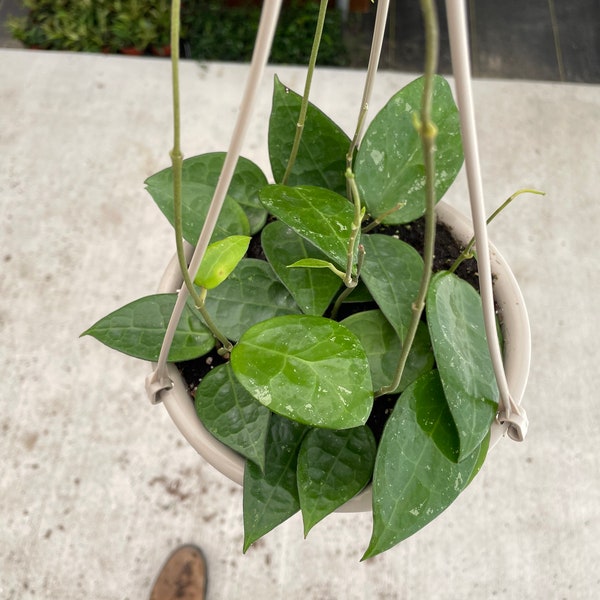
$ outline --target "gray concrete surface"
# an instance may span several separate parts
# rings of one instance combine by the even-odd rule
[[[542,188],[548,197],[522,199],[494,224],[492,237],[512,264],[527,301],[532,326],[533,362],[525,403],[532,423],[524,444],[504,440],[491,454],[480,476],[452,507],[428,527],[392,551],[364,564],[357,562],[369,539],[370,523],[367,515],[337,515],[302,539],[300,519],[293,518],[242,556],[241,491],[205,464],[182,440],[162,408],[148,405],[142,384],[149,367],[77,335],[103,314],[154,289],[173,248],[170,229],[143,190],[143,179],[167,164],[171,140],[169,62],[113,56],[0,50],[0,243],[0,432],[0,599],[146,599],[155,574],[169,551],[180,542],[194,541],[203,547],[209,562],[209,597],[214,600],[258,598],[289,599],[593,599],[600,597],[600,464],[597,447],[600,427],[598,359],[598,178],[600,89],[596,86],[490,81],[475,82],[485,189],[490,207],[525,185]],[[245,66],[186,64],[182,67],[184,152],[189,155],[225,148],[246,73]],[[358,72],[324,70],[316,75],[314,99],[350,130],[357,105],[362,77]],[[257,114],[244,153],[266,167],[265,133],[273,73],[271,69],[263,86]],[[377,83],[373,111],[410,78],[406,74],[382,73]],[[290,87],[301,88],[304,72],[295,68],[278,68],[279,75]],[[462,175],[449,193],[449,201],[460,207],[467,205]]]

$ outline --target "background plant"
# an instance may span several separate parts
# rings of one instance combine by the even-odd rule
[[[260,7],[250,3],[242,3],[232,6],[216,0],[193,0],[182,5],[182,23],[186,31],[186,40],[189,44],[192,57],[203,60],[234,61],[248,61],[252,55],[260,14]],[[270,59],[273,63],[306,64],[310,54],[313,35],[319,10],[319,2],[314,0],[292,0],[282,8],[275,37],[273,42]],[[331,9],[328,14],[319,54],[319,64],[325,65],[340,66],[347,64],[348,56],[342,38],[342,26],[340,12]]]
[[[25,7],[29,9],[28,16],[10,19],[9,25],[12,35],[26,45],[45,49],[93,52],[104,51],[117,51],[123,48],[135,48],[144,51],[149,45],[158,49],[168,46],[170,42],[170,3],[166,0],[24,0]],[[182,34],[191,57],[199,60],[246,61],[250,59],[258,26],[260,8],[250,4],[228,6],[217,0],[190,0],[184,4],[182,11]],[[312,36],[317,19],[319,3],[314,1],[302,2],[294,0],[286,5],[281,14],[271,54],[271,61],[276,63],[305,64],[311,51]],[[348,63],[348,54],[343,42],[341,15],[333,9],[327,16],[318,64],[340,66]]]

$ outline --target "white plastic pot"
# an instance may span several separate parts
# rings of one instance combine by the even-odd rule
[[[500,312],[504,342],[504,361],[507,378],[514,401],[520,405],[526,385],[530,366],[531,344],[529,322],[523,298],[515,278],[506,262],[492,244],[490,250],[494,280],[494,296]],[[185,384],[175,366],[169,364],[169,375],[174,384],[172,389],[163,393],[161,399],[176,426],[187,440],[206,461],[231,480],[242,485],[245,459],[212,436],[205,428],[197,417],[194,405],[188,394]],[[465,245],[472,238],[472,228],[469,220],[462,214],[444,202],[439,202],[437,209],[438,219],[447,225],[457,241]],[[167,267],[159,286],[159,293],[174,292],[181,286],[182,281],[176,257]],[[369,486],[339,509],[344,512],[371,511],[371,487]],[[507,426],[496,422],[492,426],[490,448],[496,445],[506,432]]]

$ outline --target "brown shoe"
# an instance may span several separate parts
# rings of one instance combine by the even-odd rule
[[[156,580],[151,593],[150,600],[205,600],[207,583],[206,562],[200,549],[192,545],[186,545],[178,548],[169,556]]]

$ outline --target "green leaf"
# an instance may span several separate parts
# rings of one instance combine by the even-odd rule
[[[365,250],[365,258],[361,273],[361,277],[381,310],[394,328],[402,341],[405,337],[412,316],[412,304],[417,296],[423,269],[423,262],[417,251],[408,244],[390,236],[378,234],[364,235],[361,240]]]
[[[316,259],[323,259],[327,257],[312,244],[300,236],[280,221],[274,221],[265,226],[261,235],[261,243],[265,254],[274,271],[292,295],[304,314],[322,315],[330,304],[341,285],[339,278],[330,272],[299,269],[289,269],[287,266],[304,257],[310,257]]]
[[[425,171],[421,140],[413,121],[413,115],[420,113],[421,100],[423,89],[423,77],[408,85],[391,98],[384,108],[376,115],[366,132],[356,157],[354,170],[361,197],[370,215],[377,217],[395,208],[399,203],[403,206],[384,219],[384,223],[407,223],[423,215],[425,211]],[[432,119],[438,129],[436,141],[436,198],[440,199],[454,180],[462,166],[463,158],[458,111],[447,83],[442,77],[436,77],[433,92]]]
[[[143,360],[157,361],[170,317],[176,301],[176,294],[159,294],[144,297],[124,306],[101,319],[81,335],[90,335],[111,348]],[[168,356],[170,362],[186,361],[204,355],[214,347],[214,338],[201,320],[190,302],[184,308]]]
[[[259,199],[259,191],[268,184],[266,176],[256,164],[243,157],[239,157],[227,195],[235,200],[243,209],[248,219],[250,227],[250,236],[261,230],[267,220],[267,212],[262,206]],[[215,189],[219,178],[226,155],[224,151],[200,155],[183,161],[183,176],[184,180],[196,181],[206,183]]]
[[[337,431],[325,429],[314,429],[308,432],[303,441],[299,451],[297,472],[299,496],[303,519],[305,537],[315,524],[353,497],[365,487],[372,477],[376,448],[376,442],[369,427],[363,426],[355,428]]]
[[[291,268],[298,268],[321,269],[328,269],[339,277],[343,279],[345,274],[338,269],[329,261],[318,259],[307,258],[305,259],[301,259],[297,261],[292,264],[288,265]]]
[[[230,340],[238,340],[244,331],[255,324],[275,316],[298,313],[300,310],[293,298],[277,277],[268,263],[262,260],[245,258],[241,260],[239,264],[225,281],[206,296],[206,308],[220,331]]]
[[[294,230],[298,234],[312,243],[339,266],[345,270],[351,233],[351,228],[354,218],[354,208],[346,198],[329,190],[312,186],[299,186],[294,188],[281,185],[270,185],[263,189],[260,195],[261,201],[268,211]]]
[[[475,289],[463,280],[448,272],[440,272],[432,278],[426,301],[426,313],[434,353],[447,400],[460,436],[459,461],[470,455],[486,436],[497,412],[498,390],[487,344],[480,296]]]
[[[326,318],[306,315],[289,315],[268,320],[252,327],[245,332],[231,352],[231,363],[236,377],[253,396],[272,411],[296,421],[318,427],[343,429],[365,424],[373,405],[373,391],[367,357],[357,337],[341,324]]]
[[[227,196],[235,200],[242,208],[246,214],[250,227],[249,233],[252,235],[260,230],[266,222],[267,212],[261,205],[258,195],[259,191],[268,183],[265,175],[257,165],[248,159],[240,157],[236,166],[230,186],[227,192]],[[214,152],[188,158],[183,161],[182,170],[183,181],[189,184],[201,184],[209,187],[204,192],[212,198],[221,173],[226,154],[225,152]],[[171,169],[166,169],[148,179],[149,188],[150,192],[157,187],[168,186],[162,191],[173,194],[168,187],[172,185]],[[184,212],[184,222],[187,216]]]
[[[409,386],[401,396],[385,427],[376,459],[373,480],[373,530],[371,540],[363,559],[372,557],[392,547],[425,526],[449,506],[469,483],[473,472],[481,462],[481,454],[486,448],[477,448],[459,464],[447,457],[458,453],[458,437],[455,425],[447,405],[438,373],[432,370]]]
[[[333,190],[341,194],[345,194],[346,186],[345,174],[346,168],[346,154],[350,146],[350,139],[330,118],[313,105],[309,104],[302,137],[295,162],[287,184],[292,185],[314,185]],[[300,111],[301,97],[281,83],[276,76],[274,86],[273,105],[270,117],[268,139],[271,168],[276,182],[281,182],[285,172],[292,147]]]
[[[198,386],[195,396],[196,412],[207,430],[216,438],[263,469],[265,464],[265,445],[271,412],[252,397],[239,383],[233,374],[230,363],[217,366],[207,373]]]
[[[246,462],[243,491],[244,552],[257,540],[298,511],[300,507],[298,496],[296,474],[298,449],[307,427],[276,415],[272,415],[266,443],[266,456],[264,472],[252,462]]]
[[[184,167],[182,186],[182,222],[184,239],[194,246],[197,242],[201,231],[214,193],[214,185],[200,181],[194,180],[195,173],[193,169],[188,170]],[[251,232],[248,218],[240,205],[231,196],[227,196],[225,200],[212,237],[211,242],[233,235],[247,235]],[[147,190],[170,223],[174,225],[172,169],[168,168],[152,176],[146,180]]]
[[[231,273],[243,257],[247,251],[251,238],[247,236],[231,236],[208,245],[201,264],[196,274],[194,281],[196,285],[209,289],[213,289],[222,283]]]
[[[402,348],[402,343],[395,331],[380,310],[371,310],[354,314],[342,321],[345,326],[357,335],[366,351],[369,362],[373,384],[375,390],[388,385],[393,381],[397,368]],[[434,360],[427,328],[424,323],[420,323],[412,346],[405,367],[397,392],[404,390],[408,385],[433,367]]]

